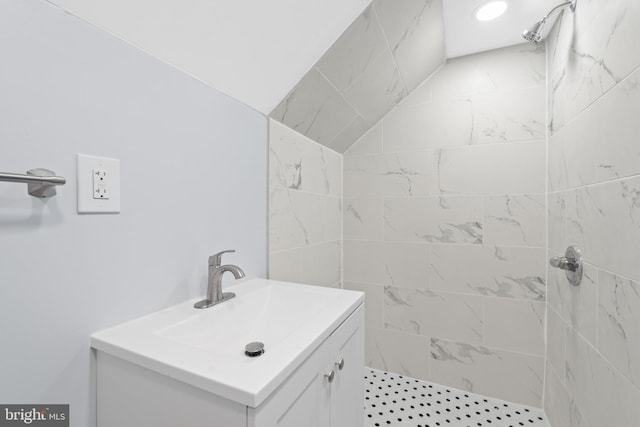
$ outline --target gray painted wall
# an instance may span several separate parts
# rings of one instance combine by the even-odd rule
[[[244,268],[248,277],[265,276],[267,268],[267,118],[253,110],[41,0],[5,0],[0,5],[0,171],[23,172],[32,167],[49,167],[69,180],[56,197],[41,201],[26,195],[26,185],[0,183],[0,379],[0,403],[70,403],[72,427],[95,426],[93,359],[88,340],[92,332],[205,293],[207,255],[222,249],[235,248],[238,252],[226,258]],[[121,160],[122,213],[114,215],[77,215],[76,210],[75,153],[114,157]]]

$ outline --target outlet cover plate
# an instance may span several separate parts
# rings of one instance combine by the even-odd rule
[[[78,213],[120,213],[120,161],[117,159],[93,156],[82,154],[77,154],[77,209]],[[109,177],[109,198],[94,198],[94,179],[93,175],[95,170],[105,171]]]

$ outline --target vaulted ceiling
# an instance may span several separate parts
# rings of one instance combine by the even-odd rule
[[[522,30],[540,19],[560,0],[507,0],[507,12],[495,21],[478,23],[473,16],[477,8],[490,0],[248,0],[48,0],[85,20],[142,49],[228,95],[279,121],[322,144],[341,153],[443,64],[448,58],[520,43]]]
[[[490,22],[480,22],[474,17],[477,9],[491,0],[374,0],[292,90],[271,114],[272,118],[308,137],[330,148],[342,153],[403,99],[434,73],[449,58],[496,49],[525,42],[521,36],[523,29],[529,27],[552,8],[556,0],[505,0],[508,10],[500,17]]]

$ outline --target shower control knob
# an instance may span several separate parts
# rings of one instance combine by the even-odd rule
[[[564,257],[552,257],[549,262],[553,267],[565,270],[567,279],[571,284],[575,286],[579,285],[582,279],[583,271],[581,252],[578,248],[574,246],[567,247]]]
[[[554,267],[566,270],[575,272],[577,270],[578,266],[575,259],[564,257],[554,257],[550,259],[550,264]]]

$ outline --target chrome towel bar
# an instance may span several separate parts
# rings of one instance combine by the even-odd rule
[[[59,185],[64,185],[66,181],[65,177],[56,176],[55,172],[47,169],[38,168],[34,169],[28,170],[26,175],[0,172],[0,181],[9,182],[24,183],[28,184],[28,194],[35,197],[44,198],[53,196],[57,193],[55,187]]]

